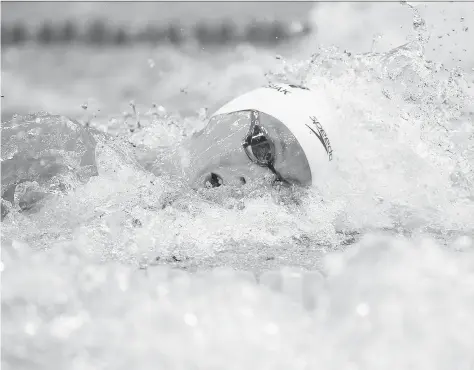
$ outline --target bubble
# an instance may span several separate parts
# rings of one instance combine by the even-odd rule
[[[193,327],[197,325],[198,321],[197,316],[192,313],[186,313],[184,316],[184,320],[186,324]]]
[[[357,314],[362,317],[365,317],[370,314],[370,307],[368,304],[364,303],[361,303],[357,305],[356,310]]]
[[[270,335],[274,335],[278,334],[279,330],[279,328],[276,324],[271,322],[271,323],[266,324],[264,329],[266,333]]]
[[[24,332],[30,336],[32,336],[36,335],[37,331],[37,326],[32,322],[27,322],[24,327]]]

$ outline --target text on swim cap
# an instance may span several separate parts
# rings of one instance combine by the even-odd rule
[[[286,89],[283,87],[277,85],[271,84],[270,84],[265,87],[273,89],[282,93],[285,95],[292,93],[287,89]]]
[[[273,84],[270,84],[266,86],[265,87],[273,89],[282,93],[285,95],[289,94],[292,92],[284,87]],[[298,85],[290,84],[289,87],[296,89],[308,90],[308,91],[310,90],[306,87]]]
[[[332,159],[332,148],[329,140],[325,131],[320,123],[317,119],[316,117],[312,116],[308,117],[310,118],[313,124],[316,127],[317,133],[310,125],[306,124],[306,125],[318,138],[323,145],[329,157],[330,162]]]

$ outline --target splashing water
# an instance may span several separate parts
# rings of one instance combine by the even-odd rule
[[[274,189],[264,181],[235,188],[225,186],[193,192],[157,164],[168,151],[179,146],[183,136],[203,126],[203,120],[166,115],[147,120],[141,116],[142,129],[111,139],[97,133],[77,147],[61,146],[47,153],[59,164],[50,180],[40,177],[13,191],[13,197],[2,201],[9,211],[2,223],[2,364],[7,368],[43,369],[59,368],[82,369],[88,368],[245,369],[253,368],[290,369],[454,369],[471,369],[474,365],[474,186],[473,73],[444,67],[423,57],[428,38],[423,19],[415,12],[414,27],[422,36],[385,53],[350,54],[335,48],[318,48],[309,60],[283,60],[267,75],[271,82],[303,83],[325,97],[332,125],[342,134],[331,139],[335,154],[333,170],[318,177],[313,190]],[[2,125],[2,173],[5,160],[40,146],[38,136],[6,136],[8,123]],[[60,117],[40,114],[29,117],[16,117],[16,122],[32,121],[46,127],[60,123],[75,128],[77,135],[86,135],[77,123]],[[20,199],[42,192],[41,208],[21,210]],[[95,164],[81,159],[92,147],[96,152]],[[70,175],[84,172],[88,180]]]

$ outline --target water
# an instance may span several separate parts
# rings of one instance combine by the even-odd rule
[[[95,120],[97,126],[119,136],[113,141],[97,137],[97,175],[84,184],[66,170],[54,180],[64,186],[50,190],[51,182],[24,185],[49,193],[42,208],[20,213],[18,200],[2,223],[2,365],[6,368],[42,369],[85,368],[247,369],[251,368],[292,369],[472,369],[474,365],[474,180],[473,71],[445,67],[425,58],[427,32],[418,21],[412,42],[384,53],[352,53],[333,47],[314,47],[312,56],[276,60],[267,76],[270,81],[303,82],[327,99],[321,110],[342,135],[330,139],[334,150],[333,168],[319,177],[313,189],[288,191],[271,188],[265,181],[238,189],[223,187],[194,192],[165,173],[156,176],[146,169],[161,170],[146,151],[162,152],[179,145],[183,133],[188,134],[205,123],[202,117],[158,114],[141,116],[143,128],[132,133],[117,122]],[[68,159],[73,169],[79,157],[66,157],[64,150],[55,153]],[[58,118],[39,114],[30,118],[52,122]],[[2,141],[2,160],[6,146]]]

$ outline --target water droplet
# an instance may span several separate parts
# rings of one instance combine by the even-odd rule
[[[36,329],[37,329],[35,324],[31,322],[27,322],[24,327],[24,330],[28,335],[33,336],[36,334]]]
[[[169,291],[168,288],[163,285],[158,285],[156,288],[157,294],[161,297],[168,295]]]
[[[279,328],[275,323],[271,322],[272,323],[268,323],[265,327],[265,331],[266,333],[271,335],[275,335],[279,332]]]
[[[362,303],[358,305],[356,309],[357,314],[363,317],[367,316],[370,312],[370,307],[369,305],[365,303]]]
[[[184,320],[187,325],[192,326],[196,326],[198,321],[197,316],[192,313],[186,313],[184,316]]]

